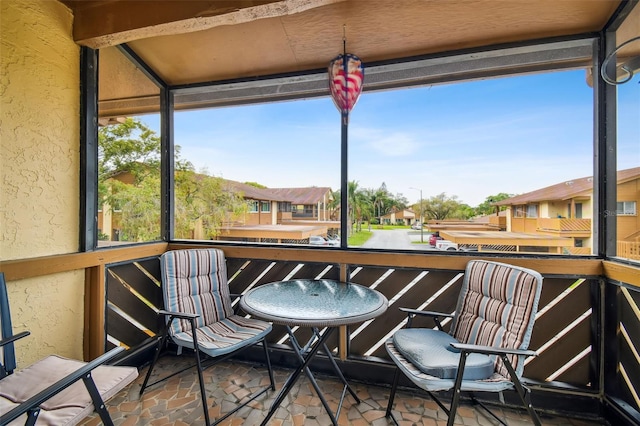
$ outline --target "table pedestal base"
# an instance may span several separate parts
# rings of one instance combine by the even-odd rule
[[[265,426],[288,394],[304,370],[328,414],[334,426],[338,425],[337,419],[339,415],[347,390],[359,405],[360,400],[348,383],[327,346],[326,341],[335,328],[329,327],[320,332],[317,328],[313,328],[313,334],[307,343],[303,346],[300,345],[295,337],[291,328],[287,325],[287,331],[300,364],[296,370],[289,376],[283,387],[276,397],[267,415],[260,426]],[[308,366],[314,357],[321,347],[330,361],[335,372],[342,382],[344,386],[342,393],[336,412],[332,411],[323,395],[315,378]]]

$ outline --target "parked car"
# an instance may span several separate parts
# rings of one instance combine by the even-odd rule
[[[478,251],[478,247],[474,245],[470,245],[466,244],[460,245],[451,241],[442,239],[436,242],[436,248],[440,250],[451,251]]]
[[[437,241],[436,242],[436,248],[440,250],[451,251],[457,251],[458,249],[458,244],[448,240],[441,239]]]
[[[429,237],[429,243],[432,247],[436,247],[436,242],[439,240],[443,240],[443,238],[439,236],[439,234],[440,233],[436,232]]]
[[[420,230],[422,227],[421,223],[418,221],[419,222],[415,222],[411,227],[411,229],[418,230]]]
[[[340,241],[336,239],[330,239],[326,237],[318,235],[314,236],[310,236],[309,239],[309,244],[311,245],[326,246],[339,247],[340,245]]]

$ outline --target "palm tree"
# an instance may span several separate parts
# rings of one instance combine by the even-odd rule
[[[348,229],[349,235],[353,235],[353,226],[357,204],[358,181],[349,181],[347,188],[348,216]]]
[[[339,189],[335,191],[331,190],[331,198],[327,203],[327,207],[329,214],[330,220],[339,220],[339,216],[341,197],[341,193]]]
[[[374,212],[375,213],[379,223],[381,223],[381,217],[387,213],[393,203],[393,198],[387,189],[385,183],[383,182],[380,187],[372,195],[371,200]]]

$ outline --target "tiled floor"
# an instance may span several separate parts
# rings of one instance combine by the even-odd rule
[[[143,396],[139,398],[139,391],[146,372],[146,367],[133,384],[106,403],[115,425],[204,425],[204,419],[196,370],[192,369],[184,372],[146,390]],[[209,412],[212,420],[229,411],[236,401],[258,387],[268,385],[268,374],[264,368],[242,363],[225,362],[205,370],[205,380],[208,393]],[[331,424],[329,417],[307,378],[303,377],[296,384],[284,402],[269,422],[269,426],[327,426]],[[369,425],[378,426],[393,424],[384,416],[389,392],[388,388],[351,383],[361,400],[361,404],[355,404],[351,397],[347,396],[338,419],[340,425],[359,426]],[[398,392],[395,403],[395,413],[402,426],[446,425],[446,415],[432,400],[406,392]],[[273,400],[289,374],[288,370],[276,369],[276,392],[270,391],[220,424],[225,425],[260,425]],[[481,426],[498,424],[480,410],[464,405],[459,410],[455,425]],[[342,391],[339,381],[325,377],[318,377],[319,384],[331,407],[336,407]],[[163,356],[153,375],[184,365],[189,357]],[[509,425],[531,425],[529,417],[519,411],[497,410]],[[600,424],[581,420],[541,416],[544,425],[587,426]],[[95,413],[80,424],[84,426],[100,425],[99,417]]]

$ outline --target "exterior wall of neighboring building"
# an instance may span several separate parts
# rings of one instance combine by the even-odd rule
[[[382,223],[389,224],[395,224],[402,223],[406,225],[411,225],[416,220],[416,216],[414,212],[407,210],[403,210],[399,211],[395,211],[381,217]]]
[[[261,201],[258,208],[258,211],[248,211],[245,215],[244,225],[268,225],[275,224],[272,219],[274,218],[273,213],[274,208],[278,209],[277,208],[277,202],[275,207],[272,202],[271,204],[271,211],[267,212],[262,212]],[[277,219],[277,213],[276,211],[275,216]]]
[[[278,222],[278,202],[274,201],[272,201],[271,204],[271,216],[270,223],[273,224],[277,224]]]
[[[292,205],[293,212],[292,217],[293,220],[303,220],[307,221],[312,220],[329,220],[329,213],[322,203],[315,204],[296,204]]]
[[[536,233],[537,228],[537,224],[538,218],[516,217],[511,217],[511,228],[507,230],[511,232]]]
[[[631,202],[635,201],[636,207],[636,215],[617,215],[617,236],[618,240],[627,240],[640,241],[640,178],[618,185],[617,194],[617,198],[618,202]]]
[[[18,259],[77,252],[79,243],[79,150],[80,121],[79,48],[72,39],[73,15],[60,2],[28,0],[1,0],[0,5],[0,19],[2,60],[0,145],[1,149],[0,222],[0,255],[3,260]],[[51,275],[45,277],[8,282],[8,287],[14,331],[29,330],[32,334],[15,344],[20,365],[26,365],[53,352],[75,358],[83,358],[84,274],[83,270]],[[39,318],[44,311],[48,321]]]

